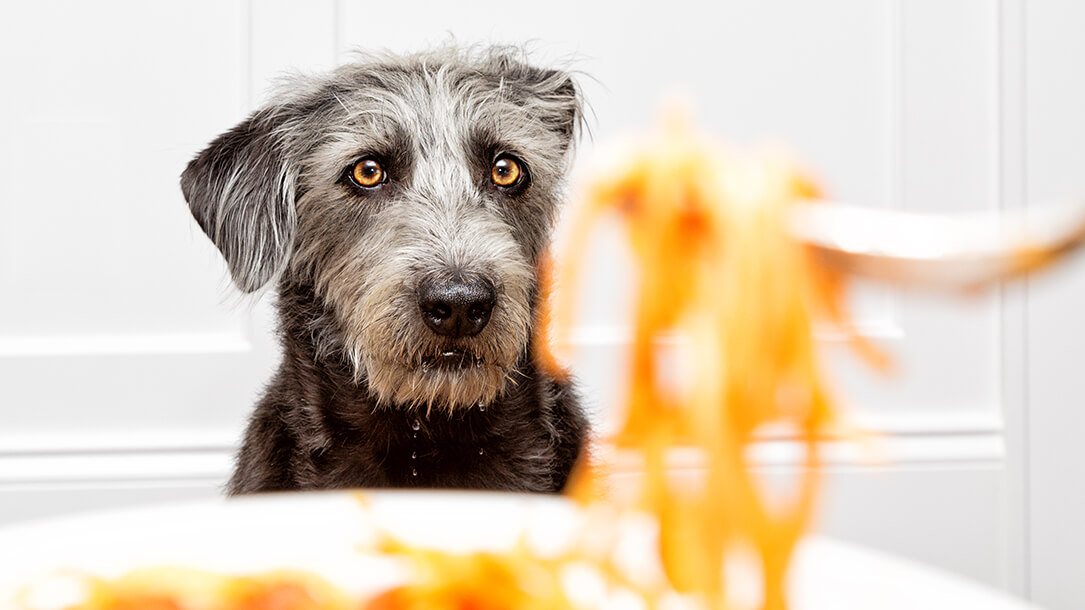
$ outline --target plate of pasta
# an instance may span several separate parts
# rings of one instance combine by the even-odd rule
[[[24,610],[112,610],[142,608],[187,610],[257,608],[284,610],[358,608],[381,610],[426,608],[489,609],[522,608],[701,608],[703,599],[668,588],[653,548],[658,531],[646,514],[615,515],[599,507],[584,507],[558,498],[505,494],[421,491],[417,492],[339,492],[284,494],[136,509],[24,525],[0,531],[0,608]],[[882,608],[1025,608],[994,592],[939,571],[814,535],[800,543],[788,584],[794,609]],[[757,575],[751,566],[734,565],[731,569],[731,608],[759,608]]]

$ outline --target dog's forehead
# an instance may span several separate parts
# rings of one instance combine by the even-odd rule
[[[365,150],[409,146],[422,157],[445,152],[459,157],[483,140],[487,144],[513,148],[525,155],[559,157],[563,151],[561,139],[548,125],[545,117],[524,103],[529,93],[521,83],[504,75],[485,71],[469,65],[398,65],[362,64],[342,72],[330,87],[329,103],[335,106],[339,116],[326,141],[344,155],[338,162],[347,162],[354,155]]]

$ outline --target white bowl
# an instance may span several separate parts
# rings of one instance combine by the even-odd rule
[[[535,548],[558,550],[566,545],[583,516],[574,505],[554,497],[468,492],[384,491],[364,493],[366,506],[351,492],[280,494],[135,509],[31,523],[0,529],[0,608],[14,607],[12,599],[32,587],[35,601],[47,606],[70,602],[79,591],[57,575],[69,570],[105,577],[117,576],[136,568],[155,566],[186,567],[225,573],[249,573],[285,568],[316,572],[349,592],[366,595],[402,581],[407,575],[401,563],[360,551],[375,540],[376,527],[413,544],[452,551],[508,549],[524,532]],[[789,582],[794,610],[965,609],[1023,610],[1024,604],[954,576],[875,552],[815,536],[804,540],[797,552]],[[756,583],[735,583],[741,587],[756,589]]]

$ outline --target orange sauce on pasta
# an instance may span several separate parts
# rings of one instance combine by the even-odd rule
[[[787,236],[787,215],[790,204],[819,197],[819,187],[797,163],[781,153],[738,154],[696,134],[674,116],[659,133],[626,147],[621,160],[592,175],[579,216],[575,218],[561,286],[575,286],[584,251],[600,218],[616,215],[631,246],[637,272],[630,381],[620,427],[610,443],[642,453],[646,467],[636,507],[657,517],[660,530],[659,553],[668,578],[677,590],[702,595],[710,607],[728,607],[724,565],[728,556],[752,547],[760,561],[765,609],[780,610],[787,606],[785,576],[793,549],[810,522],[818,493],[819,438],[839,424],[819,368],[813,335],[815,317],[843,328],[858,352],[880,369],[887,364],[883,355],[852,331],[844,303],[843,278],[817,265],[811,253]],[[795,430],[804,455],[790,501],[771,503],[763,496],[745,455],[759,432],[771,424]],[[678,391],[664,383],[657,365],[660,340],[678,333],[688,354],[688,385]],[[706,465],[696,485],[678,486],[666,476],[665,457],[672,447],[696,447]],[[607,501],[603,474],[589,465],[579,469],[569,494],[585,503]],[[568,332],[572,298],[566,297],[559,306],[559,325]]]

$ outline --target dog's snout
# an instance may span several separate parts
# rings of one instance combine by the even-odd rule
[[[496,300],[496,294],[493,286],[490,282],[479,279],[456,279],[440,282],[425,282],[418,288],[418,302],[423,320],[429,328],[438,334],[453,338],[472,336],[479,333],[488,323]]]

